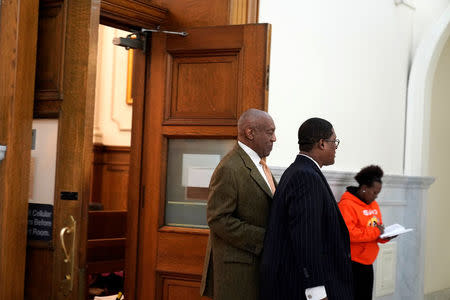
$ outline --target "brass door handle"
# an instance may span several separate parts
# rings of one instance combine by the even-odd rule
[[[73,287],[73,277],[75,256],[76,238],[76,222],[73,216],[70,216],[69,225],[64,227],[60,230],[60,240],[63,252],[64,252],[64,277],[62,281],[60,286],[65,296],[69,295],[72,291]],[[69,250],[66,245],[65,240],[66,235],[70,234],[72,235],[72,243]]]
[[[68,263],[70,260],[70,255],[67,250],[64,239],[65,234],[68,234],[73,233],[73,232],[72,228],[70,228],[66,226],[67,227],[63,227],[60,232],[60,239],[62,248],[65,256],[64,261],[66,263]]]

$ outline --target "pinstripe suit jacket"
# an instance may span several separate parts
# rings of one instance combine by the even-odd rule
[[[349,234],[331,190],[325,178],[320,170],[311,159],[298,155],[295,161],[284,173],[277,188],[273,201],[263,249],[261,267],[261,299],[268,300],[291,300],[306,299],[304,289],[324,285],[329,300],[353,300]]]
[[[200,293],[216,300],[259,300],[259,270],[260,258],[269,211],[272,200],[272,192],[252,160],[240,146],[236,145],[221,161],[212,175],[207,207],[207,220],[210,227],[210,234],[207,247]]]

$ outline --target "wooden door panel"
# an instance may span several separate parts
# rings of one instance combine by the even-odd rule
[[[170,227],[166,226],[166,227],[161,228],[158,234],[158,240],[160,244],[158,248],[157,263],[157,271],[162,272],[175,274],[179,273],[182,274],[201,275],[203,266],[205,251],[207,245],[208,231],[200,229],[193,229]]]
[[[63,88],[62,80],[63,70],[64,39],[65,32],[64,28],[65,16],[65,10],[64,1],[58,2],[43,2],[40,4],[39,19],[39,24],[37,57],[38,57],[36,69],[36,101],[60,101],[62,100]],[[38,114],[45,112],[35,111],[35,115]],[[38,102],[36,107],[40,107]]]
[[[165,115],[164,125],[212,125],[219,126],[236,124],[238,117],[242,112],[251,107],[258,107],[267,110],[268,66],[269,52],[268,48],[269,34],[269,25],[246,25],[244,26],[228,26],[188,29],[188,37],[170,36],[165,42],[168,78],[166,82]]]
[[[57,118],[59,114],[63,95],[64,50],[65,40],[65,25],[67,13],[67,1],[40,1],[39,14],[37,57],[35,89],[34,114],[34,118]]]
[[[95,202],[103,204],[103,209],[108,210],[127,210],[127,200],[130,154],[130,148],[123,146],[116,146],[94,145],[93,154],[94,158],[93,163],[92,190],[92,197],[90,202]]]
[[[205,297],[200,297],[199,293],[200,283],[197,281],[191,281],[185,278],[183,279],[177,278],[163,277],[163,298],[161,299],[168,300],[190,300],[209,299]]]
[[[232,124],[235,122],[237,114],[237,104],[240,103],[238,89],[240,84],[239,80],[239,52],[224,52],[213,56],[209,56],[193,53],[180,53],[172,54],[169,60],[172,64],[171,70],[172,74],[171,81],[167,81],[170,88],[170,93],[167,100],[170,106],[166,119],[165,124],[186,124],[187,120],[195,120],[202,123],[204,122],[220,124],[227,123]],[[204,82],[199,86],[197,82]]]
[[[237,121],[242,112],[250,108],[267,109],[267,90],[270,32],[270,24],[255,24],[185,29],[190,34],[186,37],[161,34],[153,34],[152,39],[150,71],[146,89],[143,121],[140,197],[139,206],[133,205],[137,211],[129,213],[138,217],[138,230],[130,231],[130,239],[138,239],[140,243],[130,245],[127,253],[138,253],[135,262],[126,262],[136,268],[128,268],[128,274],[136,273],[136,299],[200,299],[199,290],[204,258],[209,230],[165,226],[166,184],[169,139],[173,138],[194,139],[235,139],[237,135]],[[129,292],[129,296],[134,297],[134,291]]]

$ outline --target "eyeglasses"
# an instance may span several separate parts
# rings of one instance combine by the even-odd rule
[[[336,148],[338,148],[339,144],[340,144],[340,140],[339,139],[331,140],[325,139],[326,142],[333,142],[334,143]]]

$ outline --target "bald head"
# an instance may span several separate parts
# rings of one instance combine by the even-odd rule
[[[242,114],[238,121],[238,140],[252,149],[262,158],[268,156],[272,149],[273,144],[276,140],[275,133],[275,126],[273,120],[267,112],[252,108]]]

